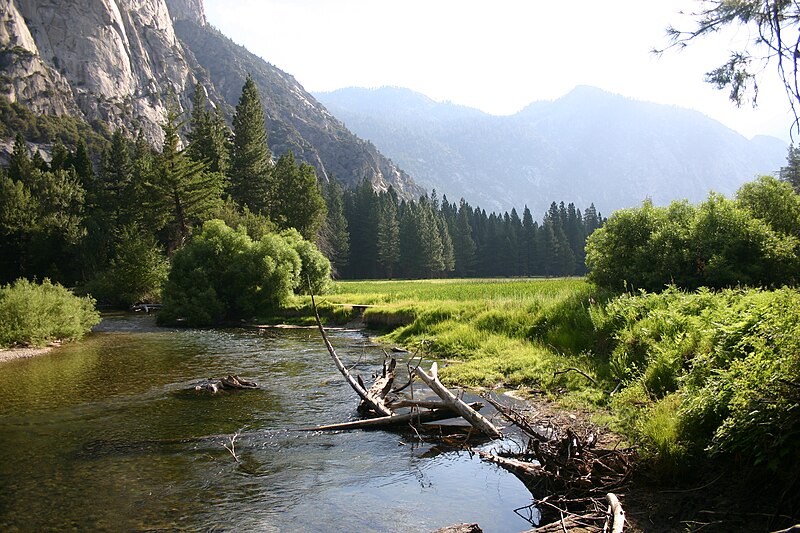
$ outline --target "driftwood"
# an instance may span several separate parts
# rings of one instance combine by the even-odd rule
[[[435,530],[433,533],[483,533],[483,531],[478,524],[474,523],[470,524],[463,523],[461,524],[456,524]]]
[[[609,504],[608,513],[611,526],[611,533],[622,533],[624,529],[625,519],[625,514],[621,504],[617,496],[612,493],[608,493],[607,497]]]
[[[419,367],[416,368],[416,374],[454,411],[460,415],[474,427],[491,438],[499,438],[501,433],[490,421],[472,409],[464,402],[458,398],[442,385],[438,378],[438,365],[434,362],[431,367],[430,371],[430,375]]]
[[[214,380],[208,380],[195,386],[195,391],[208,391],[214,393],[224,390],[259,389],[258,383],[245,379],[235,375],[227,375],[229,376]]]
[[[336,353],[328,338],[320,319],[313,294],[311,296],[312,306],[314,310],[317,325],[327,349],[333,360],[337,368],[351,387],[360,397],[364,405],[377,414],[385,417],[392,416],[393,411],[386,406],[384,401],[384,397],[376,396],[373,390],[367,391],[360,379],[356,380],[344,365]]]
[[[374,418],[301,429],[300,431],[328,431],[358,429],[378,429],[412,423],[423,423],[458,417],[459,415],[448,408],[441,408],[426,411],[414,412],[403,414],[397,414],[387,417]],[[478,410],[482,408],[482,404],[478,402],[469,405],[473,409]]]

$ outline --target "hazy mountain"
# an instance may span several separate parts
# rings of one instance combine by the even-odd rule
[[[649,196],[657,205],[683,198],[699,201],[711,190],[728,195],[756,175],[772,173],[785,163],[787,145],[779,139],[764,136],[749,140],[721,124],[697,112],[675,107],[636,101],[591,87],[579,87],[556,101],[536,102],[512,116],[493,116],[471,108],[437,102],[406,89],[392,88],[368,89],[350,88],[315,95],[356,134],[369,140],[411,174],[418,183],[456,200],[463,195],[471,204],[494,210],[528,205],[538,217],[553,200],[573,201],[581,208],[593,202],[605,215],[618,208],[638,205]]]
[[[0,0],[0,95],[12,102],[18,102],[40,114],[79,116],[88,122],[99,121],[133,134],[141,129],[150,141],[158,145],[163,137],[159,126],[170,98],[184,110],[189,110],[196,81],[203,82],[210,100],[230,118],[248,72],[253,76],[260,89],[266,113],[270,147],[278,156],[291,147],[298,157],[315,165],[323,177],[334,174],[343,182],[353,184],[367,177],[381,190],[393,185],[401,194],[411,197],[421,192],[409,177],[372,145],[354,136],[291,76],[235,44],[206,22],[202,0]]]

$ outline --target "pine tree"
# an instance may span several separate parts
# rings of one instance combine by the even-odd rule
[[[533,220],[531,212],[527,205],[523,209],[522,227],[522,231],[520,239],[522,271],[522,275],[527,276],[531,276],[538,272],[536,261],[537,254],[536,243],[536,234],[538,227]]]
[[[304,163],[298,166],[295,161],[294,153],[290,150],[280,158],[272,171],[272,178],[276,193],[272,202],[272,207],[270,211],[270,218],[282,229],[295,228],[308,240],[314,242],[317,238],[317,234],[324,221],[326,212],[326,206],[319,187],[314,167]]]
[[[377,260],[383,268],[383,273],[390,279],[392,279],[395,271],[400,259],[400,229],[396,199],[393,195],[387,194],[382,194],[380,200],[380,214],[378,218],[377,235]]]
[[[190,130],[188,136],[189,144],[187,148],[187,154],[192,160],[204,162],[209,172],[217,172],[227,176],[230,169],[230,141],[231,133],[218,109],[208,110],[208,102],[205,88],[198,82],[195,87],[192,112],[189,124]]]
[[[171,108],[162,127],[164,134],[164,142],[162,151],[157,161],[152,185],[155,211],[160,214],[163,228],[167,230],[168,252],[172,252],[184,244],[189,236],[193,225],[204,220],[220,206],[223,183],[218,173],[207,172],[204,163],[193,161],[187,157],[185,151],[178,151],[179,139],[178,135],[177,112]]]
[[[264,113],[257,87],[252,78],[248,75],[233,118],[233,140],[230,172],[231,176],[230,193],[234,200],[241,205],[249,207],[254,213],[270,215],[271,202],[273,191],[271,179],[271,153],[267,144]]]
[[[779,178],[784,181],[790,183],[796,192],[800,193],[800,146],[796,147],[794,145],[790,145],[788,149],[787,160],[787,165],[781,168],[779,172]]]
[[[69,163],[71,155],[60,139],[56,139],[52,151],[52,155],[50,163],[50,170],[54,171],[59,170],[67,170],[69,167]]]
[[[453,242],[455,265],[455,274],[461,277],[474,275],[476,246],[472,236],[472,228],[470,222],[472,215],[472,209],[462,197],[459,207],[453,237]]]
[[[347,220],[344,213],[344,203],[342,189],[335,177],[331,176],[329,181],[323,190],[327,211],[326,221],[322,233],[323,237],[320,248],[330,261],[335,274],[340,274],[348,264],[350,255],[350,238]]]
[[[455,254],[453,244],[447,224],[443,217],[437,217],[440,238],[442,245],[442,271],[445,275],[455,270]]]
[[[33,166],[30,157],[30,152],[27,144],[21,134],[18,133],[15,137],[15,140],[9,161],[8,170],[8,176],[11,180],[18,181],[25,183],[29,182]]]

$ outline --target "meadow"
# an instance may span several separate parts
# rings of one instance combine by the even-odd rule
[[[672,287],[658,293],[612,294],[580,278],[551,279],[418,280],[414,281],[348,281],[335,283],[331,292],[318,298],[321,312],[328,321],[345,322],[355,317],[351,305],[364,305],[363,321],[386,345],[398,345],[446,363],[441,375],[446,383],[459,386],[533,390],[559,400],[564,406],[590,407],[600,419],[641,447],[643,455],[666,475],[675,475],[691,467],[695,459],[735,458],[775,472],[797,472],[792,460],[800,451],[800,332],[800,291],[786,288],[775,290],[739,289],[683,291]],[[298,316],[312,316],[309,299],[300,298],[291,311]]]

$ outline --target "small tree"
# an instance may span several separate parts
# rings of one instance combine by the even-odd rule
[[[252,318],[260,313],[270,312],[287,303],[294,290],[304,285],[303,275],[310,277],[313,289],[323,292],[330,269],[328,261],[295,231],[284,235],[268,234],[256,242],[248,236],[244,227],[234,230],[219,220],[211,220],[204,224],[201,232],[188,244],[174,255],[171,271],[163,290],[163,308],[158,320],[163,323],[174,323],[183,318],[188,326],[207,326],[223,322]]]

